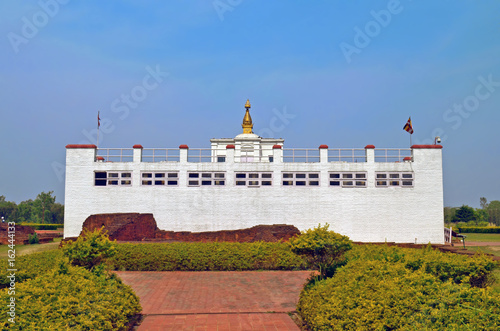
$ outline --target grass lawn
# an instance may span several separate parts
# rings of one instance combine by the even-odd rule
[[[467,250],[470,250],[476,252],[481,252],[489,254],[492,254],[496,256],[500,256],[500,246],[466,246]]]
[[[500,234],[486,233],[464,233],[462,234],[466,236],[466,243],[469,242],[500,242]]]
[[[33,253],[46,251],[53,250],[57,249],[62,238],[56,238],[53,242],[49,243],[42,244],[24,245],[15,245],[16,256],[24,255]],[[0,245],[0,259],[7,259],[8,255],[8,250],[10,249],[8,245]]]

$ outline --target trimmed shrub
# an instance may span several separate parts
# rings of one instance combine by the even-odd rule
[[[41,274],[37,277],[16,285],[15,294],[15,324],[9,323],[7,315],[0,321],[1,329],[20,330],[117,330],[124,329],[132,317],[141,311],[138,299],[130,288],[115,277],[98,276],[82,268],[70,266],[63,263],[63,267]],[[2,289],[0,293],[0,302],[4,308],[10,303],[10,296],[7,289]]]
[[[81,266],[89,270],[92,270],[103,263],[104,260],[112,256],[116,253],[116,241],[110,241],[107,233],[102,229],[98,229],[91,231],[84,229],[84,233],[74,242],[71,240],[67,242],[62,246],[63,254],[69,258],[71,264],[77,266]]]
[[[346,261],[343,258],[343,254],[352,248],[352,243],[347,236],[340,235],[332,231],[328,231],[329,225],[325,224],[322,228],[321,224],[316,228],[302,231],[301,235],[291,238],[288,243],[294,253],[305,256],[312,267],[319,270],[320,274],[320,278],[332,277],[338,267],[344,265]]]
[[[485,287],[491,284],[494,280],[491,273],[497,265],[489,256],[476,254],[474,257],[465,256],[451,253],[443,253],[428,246],[424,249],[414,249],[383,245],[379,246],[369,245],[357,245],[355,248],[346,254],[349,260],[380,261],[403,264],[407,269],[415,271],[420,270],[437,277],[442,281],[450,280],[457,284],[467,283],[472,286],[479,287]]]
[[[58,265],[63,260],[63,256],[61,250],[52,250],[54,251],[49,251],[20,256],[16,256],[14,267],[17,271],[15,272],[16,278],[16,284],[20,283],[29,279],[35,278],[39,275],[47,273]],[[8,274],[7,269],[12,269],[12,267],[7,260],[2,259],[0,262],[0,288],[7,287],[10,282],[10,280],[6,278]]]
[[[318,282],[301,293],[298,305],[298,310],[308,325],[313,330],[498,330],[500,326],[500,299],[489,290],[472,288],[466,284],[458,285],[450,281],[443,282],[421,269],[413,270],[406,268],[404,264],[378,260],[372,261],[356,260],[339,269],[334,277]]]
[[[114,270],[145,271],[228,271],[259,270],[302,270],[307,269],[307,263],[303,258],[293,253],[285,243],[271,243],[265,242],[243,243],[215,242],[217,243],[159,243],[137,244],[117,244],[116,249],[116,254],[105,262]]]
[[[19,224],[24,226],[28,226],[34,229],[35,230],[56,230],[60,228],[62,228],[65,226],[62,224],[51,224],[33,223],[19,223]]]
[[[465,226],[461,227],[458,227],[459,234],[460,233],[500,233],[500,227],[483,227],[475,226],[477,227],[469,226]]]

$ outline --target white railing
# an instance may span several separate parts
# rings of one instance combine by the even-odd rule
[[[99,148],[96,155],[98,161],[100,156],[101,157],[105,159],[102,161],[111,162],[133,162],[133,149],[129,148],[106,148],[104,149]]]
[[[452,243],[452,229],[451,227],[449,228],[444,228],[444,242],[447,243]]]
[[[189,149],[188,152],[188,162],[217,162],[217,157],[213,156],[212,154],[212,150],[209,148],[199,148],[195,149]]]
[[[341,148],[337,149],[328,149],[328,162],[350,162],[354,163],[359,162],[366,162],[366,153],[365,149],[347,148]]]
[[[321,149],[297,148],[284,148],[282,151],[282,162],[287,163],[317,163],[321,161]],[[339,148],[337,149],[327,149],[327,162],[341,162],[362,163],[367,162],[366,150],[362,148]],[[145,148],[141,150],[142,156],[142,162],[181,162],[181,150],[176,148]],[[374,149],[374,162],[398,162],[413,161],[412,156],[412,149],[388,148]],[[96,161],[115,162],[133,162],[134,149],[130,148],[98,148]],[[215,155],[215,150],[208,148],[195,148],[187,150],[187,161],[195,163],[206,162],[226,162],[225,157]],[[241,156],[235,156],[234,162],[270,162],[269,156],[252,156],[253,152],[247,154],[242,150]],[[277,163],[281,160],[273,160]]]
[[[304,162],[311,163],[320,162],[320,158],[319,149],[295,148],[287,149],[283,149],[283,162],[289,163],[293,163]]]
[[[410,149],[401,149],[391,148],[387,148],[385,149],[375,149],[375,162],[404,162],[406,157],[408,161],[412,161],[412,150]]]
[[[180,150],[173,148],[144,148],[142,151],[142,162],[163,162],[167,161],[172,162],[180,162]]]

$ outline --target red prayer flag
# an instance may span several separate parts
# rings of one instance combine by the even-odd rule
[[[98,112],[98,118],[97,116],[98,122],[98,129],[100,126],[100,119],[101,121],[99,114],[101,112]]]

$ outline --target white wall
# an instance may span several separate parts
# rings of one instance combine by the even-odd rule
[[[374,242],[443,243],[443,198],[441,149],[429,148],[413,149],[414,162],[388,163],[374,163],[372,149],[367,149],[368,161],[363,163],[326,162],[324,158],[318,163],[282,163],[277,156],[274,163],[243,163],[233,162],[234,150],[227,150],[228,156],[225,163],[187,163],[187,150],[181,150],[181,162],[140,162],[140,149],[134,149],[134,162],[95,162],[95,148],[67,148],[66,169],[65,224],[64,237],[78,236],[85,219],[91,214],[132,212],[153,213],[160,229],[176,231],[210,231],[240,229],[262,224],[291,224],[302,230],[315,227],[320,223],[329,223],[332,230],[348,236],[355,241]],[[328,181],[328,171],[367,171],[368,183],[367,188],[352,188],[330,187]],[[375,171],[415,171],[414,188],[393,187],[385,188],[375,187]],[[234,171],[270,171],[274,173],[273,187],[235,187],[234,182]],[[289,187],[281,185],[281,171],[320,171],[321,182],[319,187]],[[129,187],[94,187],[94,171],[133,171],[133,185]],[[179,187],[140,186],[140,171],[180,171]],[[226,186],[187,187],[187,171],[226,171]],[[275,155],[281,155],[281,149],[274,149]]]

